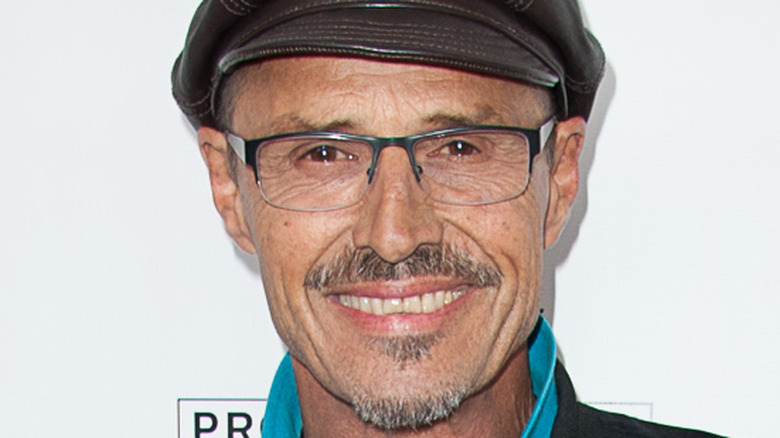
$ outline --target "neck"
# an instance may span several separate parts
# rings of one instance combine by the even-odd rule
[[[382,430],[361,421],[348,403],[336,397],[319,384],[302,363],[293,358],[293,368],[297,384],[305,438],[334,437],[389,437],[432,438],[455,437],[518,438],[531,415],[535,401],[530,376],[527,346],[524,345],[507,363],[499,375],[487,387],[468,397],[450,417],[425,428],[414,430],[405,429],[388,431]]]

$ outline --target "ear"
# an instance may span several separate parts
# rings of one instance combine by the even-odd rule
[[[205,163],[208,168],[214,204],[224,221],[226,230],[240,248],[253,255],[256,251],[244,214],[236,179],[238,175],[233,175],[229,166],[229,151],[226,137],[223,133],[209,127],[199,127],[198,132],[198,139],[200,151]]]
[[[548,248],[556,242],[568,220],[571,208],[576,198],[579,185],[579,158],[583,147],[586,123],[582,117],[575,117],[556,124],[556,136],[550,171],[550,184],[548,209],[545,222],[544,247]]]

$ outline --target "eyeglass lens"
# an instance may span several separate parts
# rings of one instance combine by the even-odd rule
[[[371,165],[374,148],[369,141],[346,136],[330,135],[299,135],[268,140],[257,149],[257,164],[259,181],[263,195],[268,202],[279,207],[304,210],[325,210],[345,207],[359,202],[368,185],[368,171]],[[421,168],[421,185],[436,201],[453,204],[475,205],[501,201],[517,196],[525,190],[529,177],[529,150],[527,137],[520,132],[505,130],[481,130],[442,135],[434,135],[418,139],[412,146],[415,164]]]

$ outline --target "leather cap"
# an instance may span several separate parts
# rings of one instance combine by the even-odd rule
[[[556,89],[559,119],[580,116],[588,118],[605,65],[604,54],[598,42],[583,25],[577,0],[204,0],[196,12],[191,24],[184,48],[174,65],[172,76],[174,98],[194,126],[216,126],[215,113],[221,81],[241,64],[273,57],[317,54],[321,55],[354,56],[380,60],[421,63],[442,66],[525,82]]]

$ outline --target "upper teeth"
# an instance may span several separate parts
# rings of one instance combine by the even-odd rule
[[[447,305],[460,298],[464,295],[465,291],[439,291],[437,292],[403,298],[391,298],[387,299],[366,297],[344,294],[339,295],[339,302],[346,307],[352,308],[360,311],[377,315],[382,315],[404,313],[431,313]]]

